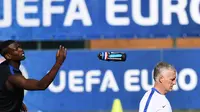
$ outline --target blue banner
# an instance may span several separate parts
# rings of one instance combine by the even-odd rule
[[[199,36],[200,32],[198,29],[200,29],[200,19],[199,6],[200,0],[101,0],[97,1],[93,0],[0,0],[0,39],[3,40],[11,39],[24,40],[78,40],[82,39],[113,38],[131,38],[136,37],[140,38],[145,37],[159,37],[164,38],[170,36],[174,37],[193,36]]]
[[[138,110],[140,100],[146,91],[150,89],[153,85],[152,74],[151,74],[154,67],[159,61],[164,61],[174,65],[177,70],[177,84],[172,92],[168,93],[167,96],[172,106],[173,110],[178,109],[200,109],[199,103],[200,99],[199,95],[200,89],[198,80],[200,76],[199,64],[200,50],[177,50],[123,50],[127,55],[127,60],[124,62],[112,62],[102,61],[97,58],[97,54],[101,51],[94,51],[86,50],[80,51],[78,50],[68,51],[66,60],[61,68],[52,84],[44,91],[26,91],[25,99],[24,101],[30,109],[28,110],[55,111],[75,111],[104,110],[111,110],[113,102],[116,98],[120,99],[124,110]],[[37,79],[39,80],[48,72],[55,62],[56,51],[26,51],[26,60],[22,64],[21,69],[25,77]]]

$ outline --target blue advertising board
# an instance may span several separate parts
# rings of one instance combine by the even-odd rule
[[[164,38],[170,36],[175,38],[185,36],[199,36],[200,34],[199,27],[200,29],[200,21],[199,6],[200,0],[101,0],[97,1],[93,0],[0,0],[0,39],[3,40],[11,39],[24,40],[76,40],[87,39],[110,38],[131,38],[136,37],[140,38],[144,37],[148,38],[153,37],[157,37]]]
[[[124,62],[110,62],[99,60],[96,55],[102,50],[71,50],[67,52],[67,57],[56,77],[52,84],[44,91],[26,91],[24,102],[28,105],[29,110],[54,111],[74,111],[81,110],[79,111],[102,110],[111,110],[114,99],[120,99],[124,110],[138,110],[140,100],[146,91],[152,88],[153,83],[152,76],[152,71],[154,67],[158,62],[163,61],[167,62],[175,66],[177,70],[177,84],[172,92],[168,93],[167,96],[172,106],[173,110],[178,109],[200,109],[199,103],[200,99],[199,95],[200,89],[198,80],[200,71],[199,67],[200,65],[199,60],[200,54],[200,50],[196,49],[192,50],[174,49],[176,50],[165,49],[167,50],[121,50],[127,54],[127,60]],[[21,69],[25,77],[29,78],[40,79],[49,71],[55,62],[56,51],[26,51],[26,60],[22,64]]]

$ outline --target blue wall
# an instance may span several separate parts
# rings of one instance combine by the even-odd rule
[[[123,50],[123,52],[127,53],[127,62],[110,62],[102,61],[97,58],[97,54],[101,51],[77,50],[68,51],[66,60],[53,83],[46,91],[27,91],[24,102],[28,105],[30,110],[66,110],[70,111],[79,110],[110,110],[114,99],[119,97],[125,110],[138,110],[139,102],[145,92],[151,88],[153,83],[151,74],[154,67],[159,61],[164,61],[174,65],[177,70],[177,85],[174,89],[174,91],[167,94],[168,97],[173,109],[200,109],[199,102],[200,99],[199,94],[200,90],[198,81],[200,72],[199,68],[200,64],[199,61],[200,53],[199,49],[190,50],[182,49],[171,50],[165,49],[167,50]],[[26,60],[22,64],[22,71],[26,77],[40,79],[48,72],[55,62],[55,57],[56,51],[26,51]]]
[[[166,1],[162,0],[157,0],[157,2],[151,2],[154,0],[101,0],[97,1],[91,0],[60,0],[49,4],[46,0],[40,1],[22,2],[11,0],[1,0],[0,3],[0,39],[3,40],[11,39],[24,40],[65,40],[67,39],[72,40],[105,38],[129,38],[136,37],[140,38],[145,37],[159,37],[164,38],[170,36],[174,38],[182,36],[199,36],[200,21],[199,8],[199,1],[189,0],[176,0],[178,1],[170,0]],[[28,12],[25,12],[28,8],[32,10]],[[58,13],[51,14],[51,10]],[[142,5],[138,4],[137,1],[141,2]],[[10,7],[12,10],[8,10]]]

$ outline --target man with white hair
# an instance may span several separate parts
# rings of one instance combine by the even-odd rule
[[[155,66],[153,76],[155,83],[153,88],[145,93],[143,97],[140,102],[139,108],[139,112],[172,112],[172,109],[170,104],[168,100],[165,96],[170,90],[171,92],[173,87],[176,83],[176,70],[173,66],[169,64],[164,62],[160,62]]]

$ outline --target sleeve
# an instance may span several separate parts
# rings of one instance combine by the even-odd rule
[[[163,108],[157,109],[157,111],[155,112],[172,112],[172,110],[170,106],[166,105],[164,106],[161,107]]]

